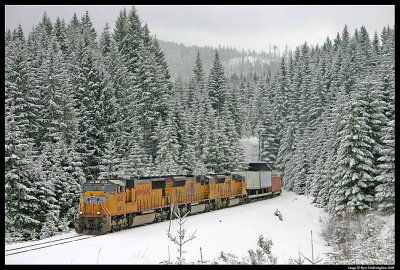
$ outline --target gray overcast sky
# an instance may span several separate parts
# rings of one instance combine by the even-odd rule
[[[200,5],[173,5],[169,6],[157,5],[136,5],[136,9],[142,22],[148,24],[151,34],[156,35],[158,39],[170,41],[181,42],[187,45],[212,46],[225,45],[248,49],[262,50],[269,51],[269,45],[278,45],[282,52],[286,44],[292,49],[306,41],[311,45],[322,44],[328,35],[332,39],[336,36],[337,32],[341,32],[346,23],[349,29],[353,33],[355,28],[359,28],[364,25],[372,37],[375,30],[379,34],[383,27],[389,25],[393,28],[395,10],[394,5],[379,6],[375,5],[349,6],[341,6],[337,5],[329,6],[280,6],[258,5],[239,6],[219,5],[214,6]],[[99,34],[107,21],[113,29],[119,11],[123,9],[124,5],[58,5],[24,5],[7,5],[5,8],[6,28],[14,29],[18,24],[22,25],[26,34],[40,21],[45,10],[53,22],[57,17],[64,18],[67,23],[71,20],[73,13],[76,12],[79,18],[88,10],[94,26]],[[131,5],[126,5],[127,10],[131,9]]]

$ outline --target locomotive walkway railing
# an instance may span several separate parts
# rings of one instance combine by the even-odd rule
[[[105,205],[102,204],[104,203],[100,203],[100,205],[104,211],[105,212],[106,212],[107,221],[108,221],[110,225],[111,223],[111,212],[107,209]]]
[[[149,210],[166,207],[173,203],[174,204],[185,204],[189,203],[198,202],[205,199],[210,199],[211,192],[207,191],[206,192],[187,194],[175,194],[171,196],[164,196],[160,198],[155,198],[141,199],[137,200],[137,211],[144,211]],[[232,188],[231,190],[227,190],[218,186],[213,192],[214,196],[218,198],[227,198],[232,197],[239,194],[240,188]]]

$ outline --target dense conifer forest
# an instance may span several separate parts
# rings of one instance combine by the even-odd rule
[[[350,33],[346,25],[333,37],[328,37],[324,43],[316,46],[304,43],[292,51],[286,50],[267,65],[238,65],[236,69],[225,70],[219,49],[212,50],[212,62],[205,67],[201,49],[190,59],[181,60],[193,63],[189,74],[171,76],[166,53],[133,8],[121,10],[113,31],[106,24],[102,33],[96,33],[88,12],[80,18],[75,14],[68,22],[61,19],[52,22],[46,14],[29,33],[24,33],[21,27],[6,30],[5,37],[5,219],[6,239],[14,241],[46,238],[71,226],[76,213],[83,181],[106,177],[130,178],[153,175],[223,173],[244,167],[243,151],[239,146],[239,138],[255,136],[261,140],[261,160],[269,163],[282,174],[283,187],[287,190],[312,196],[315,204],[334,214],[361,213],[374,209],[387,213],[394,213],[395,67],[395,30],[388,25],[379,33],[371,33],[363,26]],[[237,49],[223,49],[233,57],[243,57]]]

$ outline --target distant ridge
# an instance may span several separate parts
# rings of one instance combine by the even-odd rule
[[[270,68],[272,73],[278,66],[279,60],[279,56],[275,56],[273,52],[269,53],[264,52],[258,53],[251,51],[238,50],[237,48],[221,46],[217,48],[214,48],[210,46],[187,46],[181,43],[179,44],[175,42],[159,40],[159,44],[165,55],[165,58],[168,64],[172,81],[174,81],[178,78],[179,74],[183,80],[189,80],[192,75],[195,59],[199,51],[200,53],[205,73],[208,78],[208,73],[212,65],[215,54],[215,50],[217,49],[221,60],[225,70],[226,75],[228,76],[234,73],[239,74],[246,74],[255,72],[260,74]]]

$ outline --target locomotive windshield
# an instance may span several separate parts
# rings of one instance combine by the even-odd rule
[[[101,181],[98,180],[94,181],[89,181],[84,183],[83,188],[83,192],[88,191],[100,191],[113,192],[115,189],[114,184],[107,181]]]

